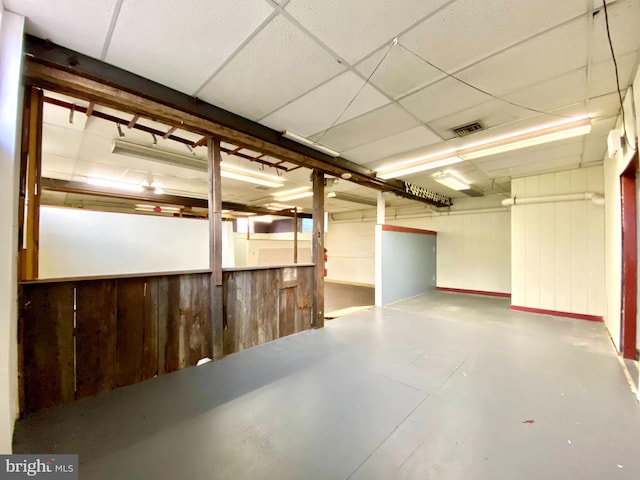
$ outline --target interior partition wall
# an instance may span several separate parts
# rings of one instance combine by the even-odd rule
[[[437,233],[433,231],[394,226],[384,224],[376,226],[376,260],[379,266],[379,277],[376,283],[376,304],[380,307],[407,298],[426,293],[436,288],[437,274],[436,270],[437,242]]]

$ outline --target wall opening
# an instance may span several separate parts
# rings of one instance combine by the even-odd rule
[[[638,163],[638,153],[634,157],[620,177],[621,196],[622,234],[622,288],[621,311],[621,330],[620,337],[621,352],[624,358],[637,359],[636,333],[637,327],[637,235],[636,174]]]

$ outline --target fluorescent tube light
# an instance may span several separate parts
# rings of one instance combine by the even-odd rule
[[[461,162],[464,160],[456,155],[452,157],[444,158],[424,163],[420,163],[413,165],[409,165],[403,168],[396,168],[385,171],[378,171],[377,177],[383,179],[397,178],[397,177],[409,175],[427,170],[435,169]],[[401,164],[396,167],[399,167],[403,164]]]
[[[447,169],[447,171],[438,173],[434,175],[434,180],[439,183],[447,187],[457,191],[464,190],[468,190],[470,187],[470,183],[465,179],[453,171]]]
[[[87,178],[86,183],[90,185],[98,186],[127,191],[136,192],[141,192],[144,190],[141,185],[123,182],[104,179],[96,178]]]
[[[313,192],[309,191],[305,192],[301,192],[296,194],[292,194],[287,196],[280,197],[280,196],[276,197],[276,200],[281,201],[289,201],[302,198],[309,197],[313,195]]]
[[[200,171],[208,171],[207,160],[191,155],[184,155],[115,139],[113,144],[112,153],[135,157],[147,160],[153,160],[167,164]],[[233,165],[221,163],[221,176],[250,183],[276,188],[283,186],[285,180],[280,177],[275,176]]]
[[[330,148],[316,143],[300,135],[290,131],[284,130],[281,134],[286,138],[290,139],[319,151],[333,157],[339,157],[340,153]]]
[[[377,200],[339,192],[330,192],[326,195],[329,198],[367,205],[370,206],[377,206]]]
[[[142,211],[154,212],[159,213],[179,213],[182,209],[178,207],[162,206],[158,206],[142,204],[136,204],[135,210]]]
[[[297,208],[295,206],[276,203],[270,203],[266,205],[267,209],[275,211],[279,211],[284,210]]]
[[[565,118],[552,122],[490,138],[451,149],[407,160],[380,168],[377,173],[377,177],[383,179],[394,178],[448,165],[464,160],[469,160],[560,140],[588,134],[591,130],[591,118],[587,115]]]
[[[469,160],[511,151],[584,135],[591,132],[591,121],[589,117],[580,116],[562,120],[515,132],[461,147],[458,154],[465,160]]]

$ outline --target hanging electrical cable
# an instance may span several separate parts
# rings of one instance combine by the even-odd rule
[[[608,41],[614,66],[617,91],[620,106],[622,121],[622,136],[627,144],[632,148],[636,148],[628,142],[626,132],[626,122],[624,106],[620,85],[619,76],[619,72],[610,31],[608,12],[606,0],[603,0],[603,9],[605,16],[605,24]]]
[[[386,52],[366,79],[360,88],[347,104],[345,107],[335,120],[321,135],[314,143],[319,143],[326,135],[337,123],[343,116],[349,108],[368,84],[373,76],[382,64],[398,41],[397,37],[394,38]]]
[[[513,102],[493,94],[470,83],[453,74],[450,73],[432,63],[417,53],[407,47],[401,43],[397,45],[409,53],[433,68],[439,71],[448,77],[453,79],[481,93],[504,103],[536,113],[557,117],[566,118],[570,118],[573,116],[558,114],[537,109]]]

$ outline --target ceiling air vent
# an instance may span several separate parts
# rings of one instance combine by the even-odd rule
[[[476,121],[470,123],[453,128],[452,131],[457,137],[464,137],[471,134],[485,129],[485,128],[481,121]]]

